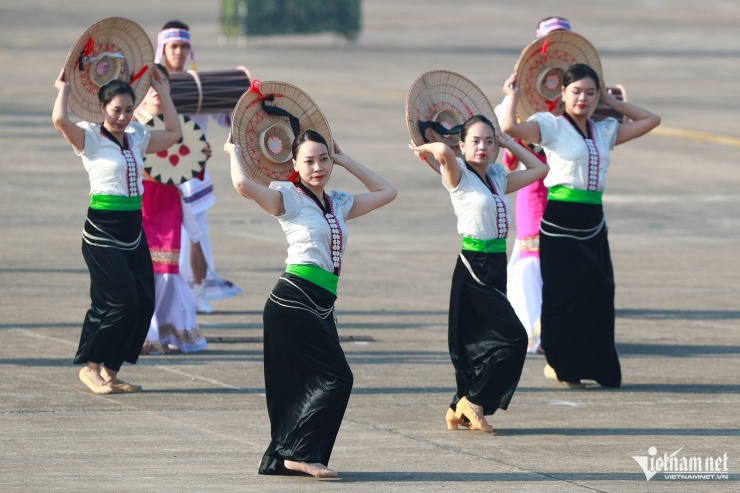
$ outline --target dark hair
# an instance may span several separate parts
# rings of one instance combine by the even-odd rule
[[[173,20],[168,22],[163,26],[161,30],[169,29],[173,28],[178,29],[183,29],[189,31],[189,29],[188,25],[178,20]]]
[[[298,150],[303,143],[307,141],[317,142],[323,144],[327,147],[327,152],[329,152],[329,147],[326,141],[323,136],[319,133],[313,130],[309,130],[302,132],[297,135],[294,139],[291,147],[293,159],[297,159]]]
[[[155,63],[155,66],[166,79],[168,81],[170,81],[170,76],[167,69],[166,68],[163,64],[159,63]]]
[[[100,88],[98,92],[98,99],[103,106],[107,106],[116,95],[130,95],[134,104],[136,103],[136,96],[134,90],[130,84],[119,79],[114,79]]]
[[[563,87],[566,87],[572,83],[576,82],[585,78],[589,77],[593,79],[596,85],[597,91],[600,87],[600,82],[598,74],[589,66],[585,64],[575,64],[570,67],[563,77]]]
[[[466,121],[462,125],[460,133],[460,141],[464,142],[466,137],[467,133],[472,126],[477,123],[483,123],[489,126],[495,135],[495,128],[492,122],[486,117],[482,115],[474,115]]]

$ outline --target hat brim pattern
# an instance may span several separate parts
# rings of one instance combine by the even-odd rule
[[[179,185],[197,176],[203,169],[207,161],[203,151],[206,146],[206,138],[200,126],[192,119],[184,115],[178,115],[182,130],[182,138],[175,144],[167,150],[154,154],[150,154],[144,157],[145,162],[144,169],[154,180],[164,184]],[[146,125],[149,130],[164,130],[164,117],[160,114],[148,121]]]
[[[236,104],[232,117],[232,137],[234,143],[242,148],[241,160],[248,177],[259,184],[268,185],[273,181],[287,181],[294,170],[292,161],[291,146],[295,136],[288,117],[267,114],[262,107],[263,99],[273,96],[273,100],[264,101],[266,105],[274,106],[291,114],[298,120],[300,131],[313,130],[322,135],[328,144],[330,155],[333,148],[333,140],[328,122],[314,101],[298,87],[283,82],[265,81],[260,83],[261,94],[251,89],[245,92]]]
[[[420,122],[438,122],[448,129],[463,123],[474,115],[483,115],[492,122],[496,131],[500,130],[498,120],[488,99],[478,86],[466,78],[456,73],[443,70],[435,70],[424,73],[413,82],[408,92],[406,100],[406,116],[407,126],[413,143],[418,146],[428,142],[443,142],[450,146],[456,156],[460,157],[459,134],[441,135],[430,128],[425,129],[423,136]],[[425,159],[432,169],[439,172],[440,164],[434,157],[430,156]],[[491,162],[495,161],[499,151],[499,145],[497,140],[491,158]]]
[[[551,112],[557,115],[562,114],[561,94],[562,76],[572,65],[580,63],[590,66],[598,75],[603,84],[602,67],[598,53],[588,40],[574,32],[564,31],[554,31],[547,35],[537,39],[524,48],[515,68],[520,94],[517,106],[517,115],[521,121],[525,121],[532,115],[538,112]]]
[[[119,17],[112,17],[98,22],[86,30],[75,42],[68,54],[65,63],[65,70],[70,86],[70,94],[68,100],[68,107],[76,116],[84,120],[96,122],[102,120],[98,91],[104,85],[114,79],[120,79],[131,83],[136,96],[135,104],[142,101],[151,84],[151,71],[154,61],[154,52],[151,42],[143,29],[133,21]]]

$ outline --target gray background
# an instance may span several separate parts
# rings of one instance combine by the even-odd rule
[[[740,306],[740,212],[738,146],[740,6],[735,1],[639,0],[620,1],[364,1],[362,35],[354,46],[330,34],[219,40],[219,1],[0,1],[0,234],[0,482],[2,491],[321,491],[332,488],[346,492],[435,491],[627,492],[640,491],[738,491],[735,481],[663,481],[658,475],[648,482],[632,456],[646,455],[649,447],[687,457],[728,455],[730,474],[740,474],[738,357]],[[136,367],[123,367],[122,378],[144,385],[145,393],[96,397],[83,388],[71,363],[88,299],[89,280],[79,244],[90,189],[81,163],[50,123],[55,80],[71,45],[88,26],[109,16],[125,16],[141,24],[154,41],[161,24],[176,17],[190,24],[200,71],[246,66],[261,80],[284,80],[304,89],[328,116],[335,138],[349,154],[389,178],[401,192],[394,203],[352,223],[337,305],[340,335],[373,339],[343,344],[355,375],[355,386],[330,466],[343,473],[340,481],[258,476],[255,469],[270,436],[264,400],[260,343],[212,343],[205,353],[142,358]],[[537,20],[552,14],[563,15],[599,50],[607,82],[625,84],[630,100],[659,114],[664,122],[653,133],[614,150],[605,201],[617,286],[617,343],[624,373],[624,388],[577,391],[559,388],[543,377],[544,357],[528,356],[519,388],[509,409],[490,418],[497,435],[446,431],[443,416],[454,391],[454,378],[446,347],[446,312],[449,282],[459,245],[452,208],[437,176],[408,150],[404,111],[405,95],[413,80],[427,70],[443,68],[461,73],[478,84],[495,104],[522,48],[532,40]],[[210,125],[214,157],[209,164],[218,199],[209,216],[218,272],[244,288],[242,296],[213,303],[218,312],[198,319],[206,337],[260,337],[263,302],[282,269],[286,244],[277,222],[232,190],[223,144],[228,130]],[[333,175],[331,187],[360,193],[360,184],[340,168]]]

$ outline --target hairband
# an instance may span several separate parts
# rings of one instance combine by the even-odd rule
[[[164,46],[168,43],[176,41],[183,41],[188,42],[191,61],[193,70],[197,70],[194,54],[189,31],[181,28],[168,28],[170,29],[165,29],[159,32],[157,39],[157,50],[155,56],[155,63],[160,63],[163,56]]]
[[[571,31],[571,26],[568,20],[563,18],[557,17],[551,17],[540,22],[537,28],[536,33],[536,37],[541,37],[546,35],[553,31],[560,30]]]

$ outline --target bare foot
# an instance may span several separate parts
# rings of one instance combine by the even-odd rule
[[[284,460],[284,465],[286,469],[299,472],[302,472],[318,478],[337,478],[338,474],[337,472],[320,463],[309,463]]]

